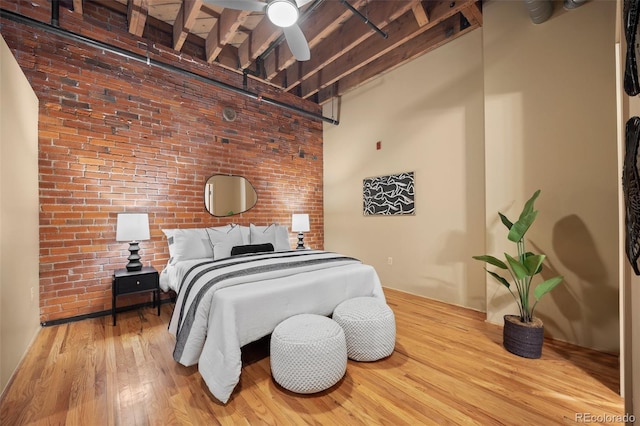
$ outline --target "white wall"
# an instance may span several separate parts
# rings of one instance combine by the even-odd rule
[[[39,210],[38,187],[38,100],[4,40],[0,37],[0,133],[0,393],[4,391],[9,380],[39,329]]]
[[[621,261],[621,268],[623,272],[623,293],[622,297],[623,311],[622,333],[624,341],[624,354],[622,368],[622,382],[625,399],[625,412],[634,415],[636,420],[640,418],[640,355],[640,304],[640,277],[636,276],[627,257],[623,255]],[[619,86],[620,102],[619,109],[620,114],[619,131],[620,135],[619,164],[619,169],[622,170],[625,154],[625,123],[631,116],[640,116],[640,96],[631,97],[626,94],[622,88],[622,84],[626,62],[626,41],[622,22],[624,22],[622,0],[618,0],[618,21],[617,37],[620,44],[619,65],[618,74],[620,81]],[[620,230],[621,246],[621,251],[624,247],[626,230],[622,219]],[[625,209],[624,200],[622,200],[620,208]],[[624,219],[624,210],[620,217]]]
[[[640,356],[637,355],[640,354],[640,277],[635,276],[633,280],[630,296],[631,301],[630,304],[632,308],[628,315],[628,319],[631,323],[632,335],[632,340],[628,343],[631,347],[628,365],[632,368],[626,373],[625,380],[630,381],[631,385],[628,387],[632,390],[629,395],[625,395],[625,404],[628,413],[633,413],[636,419],[640,419]]]
[[[375,267],[384,286],[402,290],[479,310],[484,310],[485,291],[484,271],[470,257],[484,251],[484,201],[482,51],[482,32],[476,30],[383,76],[343,97],[340,108],[340,126],[324,125],[324,182],[325,248],[354,256]],[[415,216],[363,216],[362,185],[365,178],[410,171],[415,172]],[[376,141],[381,141],[382,149],[376,150]],[[331,115],[331,106],[326,106],[325,113]]]
[[[535,312],[544,320],[547,333],[555,338],[614,353],[619,351],[618,192],[620,181],[617,163],[615,61],[615,2],[593,1],[569,12],[557,8],[551,20],[539,25],[532,24],[521,2],[488,2],[483,9],[484,23],[484,54],[485,110],[487,246],[490,252],[513,251],[513,243],[505,244],[505,228],[496,221],[496,212],[500,211],[515,219],[527,198],[537,189],[543,189],[536,206],[540,212],[536,222],[528,234],[528,249],[548,255],[546,278],[561,273],[565,278],[565,283],[544,298]],[[490,279],[487,284],[487,315],[489,321],[501,323],[504,313],[512,313],[512,298]]]
[[[550,337],[614,353],[619,351],[618,268],[618,200],[619,174],[617,168],[615,60],[614,54],[615,2],[592,1],[569,13],[557,6],[552,19],[538,26],[532,23],[522,2],[490,1],[483,5],[483,27],[341,97],[340,126],[325,125],[325,248],[349,253],[375,266],[385,286],[488,312],[488,321],[501,323],[503,314],[516,312],[512,297],[484,273],[483,265],[470,259],[473,254],[514,251],[497,216],[498,211],[517,216],[525,200],[539,187],[543,192],[536,206],[541,214],[528,235],[529,249],[548,254],[547,272],[565,275],[565,281],[536,308]],[[412,217],[362,217],[362,178],[404,171],[416,171],[416,215]],[[382,141],[382,151],[374,150],[377,140]],[[387,265],[387,257],[393,257],[393,265]]]

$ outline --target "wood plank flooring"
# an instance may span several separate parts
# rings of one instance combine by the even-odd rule
[[[297,395],[284,390],[273,381],[270,374],[267,338],[244,348],[241,381],[225,406],[211,396],[196,367],[183,367],[172,359],[174,339],[166,329],[174,305],[164,304],[160,318],[151,307],[119,314],[116,328],[111,325],[111,316],[43,328],[0,402],[0,425],[278,425],[301,424],[332,425],[445,425],[543,425],[585,423],[587,416],[595,424],[622,424],[624,404],[619,394],[618,357],[547,340],[540,360],[528,360],[511,355],[501,347],[501,328],[484,322],[484,314],[385,288],[387,300],[396,315],[397,341],[395,352],[386,359],[371,363],[349,361],[346,376],[331,389],[314,395]]]

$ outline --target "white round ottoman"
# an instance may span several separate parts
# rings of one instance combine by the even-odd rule
[[[345,375],[347,363],[347,352],[344,331],[336,322],[327,317],[310,314],[300,314],[289,318],[280,323],[273,331],[270,344],[270,362],[272,374],[275,381],[284,388],[293,392],[305,394],[320,392],[336,384]]]
[[[342,302],[334,309],[333,318],[344,329],[347,345],[347,352],[350,359],[357,361],[375,361],[391,355],[395,346],[396,329],[394,313],[385,302],[377,298],[371,297],[357,297]]]

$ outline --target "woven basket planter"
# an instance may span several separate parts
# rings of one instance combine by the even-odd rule
[[[542,321],[535,317],[531,323],[522,323],[518,315],[504,315],[503,344],[506,350],[514,354],[522,357],[535,359],[541,357],[544,334],[544,329]]]

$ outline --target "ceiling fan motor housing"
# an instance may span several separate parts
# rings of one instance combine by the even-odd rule
[[[271,0],[266,7],[266,12],[267,16],[272,23],[280,27],[284,28],[292,26],[297,22],[299,15],[299,11],[295,2],[291,0]]]
[[[265,1],[255,0],[203,0],[204,2],[235,10],[242,10],[259,12],[263,12],[268,20],[275,25],[281,28],[290,50],[298,61],[305,61],[310,59],[310,48],[303,32],[297,23],[300,16],[300,9],[313,0],[269,0]]]

